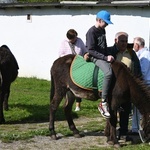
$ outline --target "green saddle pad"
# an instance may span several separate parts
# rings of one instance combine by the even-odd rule
[[[94,76],[93,77],[95,65],[93,62],[86,62],[83,58],[82,56],[76,55],[73,61],[70,69],[70,73],[72,81],[78,86],[84,89],[92,90],[93,89],[98,89],[96,90],[101,91],[102,89],[102,82],[104,77],[104,73],[99,68],[98,72],[97,79],[94,79],[95,80],[97,80],[97,82],[96,86],[93,86],[93,79]]]

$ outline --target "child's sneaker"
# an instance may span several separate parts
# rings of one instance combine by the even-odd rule
[[[103,117],[108,118],[110,118],[110,115],[107,108],[107,103],[106,102],[102,102],[98,105],[98,109]]]
[[[75,110],[76,111],[80,111],[80,107],[76,107]]]

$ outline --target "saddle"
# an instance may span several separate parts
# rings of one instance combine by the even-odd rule
[[[78,55],[76,55],[71,65],[70,70],[70,75],[73,82],[75,84],[81,88],[88,90],[94,90],[92,89],[100,91],[102,90],[102,83],[104,78],[104,74],[100,68],[99,70],[99,66],[98,68],[93,62],[88,62],[84,60],[82,56]]]

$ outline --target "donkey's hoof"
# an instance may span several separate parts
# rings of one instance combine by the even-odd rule
[[[120,148],[121,147],[119,143],[115,143],[117,144],[114,144],[115,149],[116,148]]]
[[[81,138],[83,136],[79,134],[74,134],[74,137],[77,138]]]
[[[8,106],[4,106],[3,108],[6,112],[7,111],[9,110]]]
[[[5,112],[6,111],[10,110],[8,108],[4,108]]]
[[[0,124],[5,124],[5,119],[1,119],[3,120],[0,120]]]
[[[106,142],[110,145],[114,145],[114,142],[112,141],[108,141]]]
[[[116,148],[120,148],[121,147],[119,143],[115,143],[117,144],[114,144],[115,149]]]
[[[119,143],[115,143],[115,145],[113,141],[108,141],[107,142],[109,145],[113,145],[113,147],[118,148],[120,147],[120,144]]]
[[[51,139],[53,140],[57,140],[58,139],[56,135],[51,135]]]

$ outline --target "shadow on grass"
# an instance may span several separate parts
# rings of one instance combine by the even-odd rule
[[[12,118],[12,119],[8,119],[8,122],[6,117],[5,116],[6,123],[4,124],[14,124],[31,123],[36,123],[49,122],[49,105],[42,105],[44,106],[34,105],[18,104],[14,104],[16,105],[9,105],[9,108],[12,109],[19,108],[21,110],[25,110],[31,115],[25,116],[27,115],[22,115],[22,117],[20,113],[20,116],[19,116],[19,112],[17,113],[18,112],[11,114],[11,111],[10,114],[8,109],[7,113],[9,116],[9,118]],[[62,121],[66,120],[64,112],[63,107],[59,107],[57,111],[56,110],[55,120],[58,121]],[[78,117],[77,113],[73,112],[72,113],[73,119]],[[14,117],[10,115],[18,115],[20,118],[21,119],[15,120],[17,119]],[[15,118],[14,120],[13,118]]]
[[[103,132],[103,131],[98,130],[95,130],[87,132],[81,131],[80,132],[80,136],[82,137],[93,136],[98,137],[96,136],[100,137],[99,136],[103,137],[104,136],[105,137],[104,133]],[[59,134],[58,139],[61,139],[65,137],[73,137],[73,134],[68,134],[64,135],[60,135]]]

